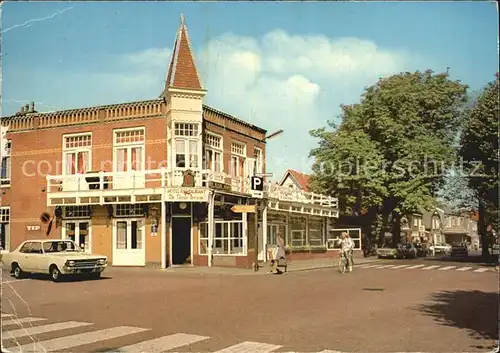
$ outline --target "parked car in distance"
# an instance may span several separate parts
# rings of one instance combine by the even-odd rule
[[[451,249],[450,256],[454,257],[455,256],[467,257],[468,255],[468,248],[466,244],[464,243],[453,243]]]
[[[396,245],[390,245],[386,244],[380,248],[377,249],[377,254],[379,258],[388,258],[399,259],[408,258],[408,259],[417,257],[417,250],[412,243],[400,243]]]
[[[432,251],[434,250],[435,253],[441,253],[448,254],[451,252],[451,248],[452,248],[450,244],[443,244],[437,243],[439,244],[432,245],[428,248]]]
[[[415,254],[419,257],[425,257],[428,255],[429,251],[429,250],[426,244],[424,243],[418,243],[414,245],[417,251],[417,254]]]
[[[79,246],[72,240],[33,240],[25,241],[18,246],[15,250],[9,253],[3,254],[2,261],[5,265],[10,267],[12,275],[16,278],[21,278],[26,274],[30,273],[49,274],[55,282],[59,281],[63,275],[87,275],[98,279],[107,266],[107,257],[103,255],[91,255],[83,252]]]

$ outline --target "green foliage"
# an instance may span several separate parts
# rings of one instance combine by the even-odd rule
[[[498,142],[500,137],[499,132],[499,89],[500,77],[497,73],[495,80],[489,83],[469,108],[464,111],[464,121],[462,134],[460,140],[459,154],[464,162],[464,174],[468,181],[468,185],[475,193],[478,198],[482,201],[486,208],[486,221],[492,223],[498,227],[498,220],[499,158]]]
[[[376,210],[385,215],[412,212],[433,206],[436,193],[444,183],[444,175],[456,159],[453,143],[455,141],[462,113],[461,108],[466,99],[467,86],[457,81],[451,81],[446,73],[436,74],[429,70],[425,72],[403,73],[379,80],[376,85],[366,88],[360,103],[348,106],[342,106],[341,124],[337,127],[330,123],[335,131],[328,131],[324,128],[312,131],[311,135],[319,139],[319,146],[311,151],[311,155],[316,159],[310,186],[317,191],[334,193],[343,198],[345,210],[358,207]]]

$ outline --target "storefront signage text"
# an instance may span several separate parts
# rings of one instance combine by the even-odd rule
[[[209,185],[210,188],[225,191],[231,191],[231,185],[219,182],[211,181],[210,180]]]
[[[206,189],[184,188],[172,188],[166,190],[166,197],[167,201],[207,201]]]

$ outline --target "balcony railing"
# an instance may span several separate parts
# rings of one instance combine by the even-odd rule
[[[288,187],[277,185],[279,184],[267,183],[265,187],[267,194],[268,198],[277,200],[281,201],[292,202],[322,206],[333,208],[338,208],[338,199],[330,196],[310,192],[306,192]]]
[[[172,187],[191,186],[199,188],[222,188],[227,191],[248,195],[252,194],[250,177],[236,177],[208,170],[191,171],[192,178],[191,183],[186,184],[185,170],[173,170],[164,168],[155,170],[120,172],[91,172],[83,174],[65,175],[47,175],[47,194],[51,197],[74,197],[78,195],[89,195],[101,193],[118,196],[118,194],[132,194],[147,191],[153,194],[162,194],[162,189]],[[266,181],[264,185],[264,196],[271,200],[306,205],[318,206],[324,208],[336,209],[338,205],[337,199],[329,196],[294,189]]]
[[[129,189],[133,190],[144,189],[154,189],[168,187],[190,186],[185,184],[186,175],[184,170],[159,169],[155,170],[136,171],[120,172],[89,172],[84,174],[62,175],[51,175],[47,176],[47,193],[68,192],[84,192],[96,190],[120,190]],[[193,179],[192,187],[209,187],[209,182],[214,182],[229,185],[230,191],[248,194],[250,193],[250,182],[249,178],[239,177],[235,177],[222,173],[218,173],[208,170],[196,171],[191,171]]]

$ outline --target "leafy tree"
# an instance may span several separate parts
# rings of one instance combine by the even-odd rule
[[[362,208],[376,220],[381,219],[382,225],[376,224],[380,235],[390,226],[389,221],[393,220],[394,241],[399,241],[400,221],[403,214],[433,206],[435,196],[444,183],[444,174],[455,159],[453,144],[461,116],[460,108],[465,101],[467,86],[457,81],[450,80],[447,73],[435,74],[429,70],[424,72],[404,73],[381,79],[373,86],[366,88],[360,103],[349,106],[342,106],[341,122],[339,126],[329,123],[333,131],[328,131],[324,128],[311,131],[312,136],[319,138],[319,146],[311,151],[311,156],[315,157],[311,186],[315,190],[332,193],[342,196],[343,212],[350,212],[357,208]],[[338,189],[345,190],[345,195],[339,195]]]
[[[475,101],[465,112],[463,130],[460,141],[459,155],[464,161],[463,172],[468,181],[468,185],[474,192],[479,201],[480,220],[478,226],[479,233],[484,241],[485,225],[491,223],[497,230],[499,225],[498,218],[499,208],[498,204],[499,176],[499,156],[498,141],[500,137],[499,132],[499,88],[500,76],[497,72],[495,79],[487,85]],[[487,247],[483,245],[483,254],[487,255]]]

